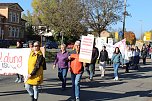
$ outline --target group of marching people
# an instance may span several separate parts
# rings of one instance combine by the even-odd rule
[[[108,56],[108,52],[106,50],[106,46],[103,46],[101,51],[99,53],[99,50],[95,47],[95,43],[93,46],[91,63],[84,63],[79,61],[80,45],[81,42],[80,41],[76,41],[74,45],[74,49],[70,52],[69,53],[66,49],[66,45],[65,44],[61,44],[61,49],[56,55],[55,62],[54,60],[53,66],[53,70],[56,66],[58,69],[58,76],[59,78],[62,82],[62,86],[61,90],[63,91],[66,90],[66,80],[68,71],[72,72],[71,73],[72,86],[73,96],[74,101],[80,101],[80,83],[82,75],[85,69],[88,74],[89,80],[92,81],[95,73],[95,66],[98,56],[99,58],[99,68],[101,73],[101,77],[102,79],[105,75],[105,71],[107,60],[109,60]],[[40,49],[40,44],[37,40],[37,42],[34,42],[31,53],[29,58],[28,65],[28,78],[26,82],[25,83],[25,87],[31,97],[32,100],[30,101],[37,101],[39,92],[38,91],[38,87],[43,81],[43,66],[42,68],[43,57],[42,53]],[[138,65],[140,57],[140,53],[143,59],[143,61],[144,65],[146,61],[145,58],[146,50],[143,46],[143,49],[140,51],[136,45],[135,49],[130,47],[127,47],[127,51],[126,49],[125,54],[123,57],[120,51],[119,47],[116,47],[112,56],[111,61],[113,63],[114,73],[114,80],[119,80],[118,72],[118,68],[119,68],[121,64],[122,66],[126,65],[126,71],[124,72],[129,72],[129,67],[133,65],[138,69]]]
[[[101,78],[104,78],[105,74],[105,70],[108,59],[109,61],[108,54],[108,53],[106,49],[106,46],[103,46],[101,51],[99,53],[99,50],[95,47],[95,43],[93,46],[92,54],[92,58],[90,63],[84,63],[79,61],[80,45],[80,41],[76,41],[74,45],[74,50],[71,52],[67,52],[66,49],[66,45],[64,44],[61,45],[61,51],[58,53],[57,53],[55,61],[53,66],[53,70],[58,64],[58,76],[59,78],[62,82],[62,90],[65,90],[66,88],[66,78],[68,70],[71,72],[72,88],[73,93],[73,97],[76,101],[80,101],[80,83],[82,75],[85,69],[86,73],[87,72],[89,80],[92,81],[95,73],[95,65],[98,57],[99,67],[99,69],[101,74]],[[147,49],[144,45],[141,50],[136,46],[135,48],[128,46],[127,45],[124,56],[121,53],[119,47],[116,47],[114,51],[112,56],[111,61],[113,63],[114,73],[114,79],[115,81],[119,80],[118,71],[118,67],[119,69],[120,65],[125,66],[125,72],[128,73],[131,66],[138,70],[139,66],[138,63],[139,65],[140,56],[143,60],[143,64],[146,64],[147,50]]]

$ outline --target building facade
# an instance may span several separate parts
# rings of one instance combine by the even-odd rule
[[[23,39],[24,37],[25,29],[25,25],[26,21],[22,19],[21,18],[21,13],[24,11],[21,6],[17,3],[0,3],[0,39],[4,39],[13,40]]]

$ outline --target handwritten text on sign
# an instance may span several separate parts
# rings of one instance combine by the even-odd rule
[[[90,63],[91,62],[92,54],[93,44],[94,40],[94,36],[82,36],[81,46],[80,50],[79,61],[87,63]]]
[[[4,75],[15,74],[17,73],[23,75],[27,75],[28,69],[28,60],[31,49],[27,48],[17,49],[6,49],[0,48],[0,74],[6,74]]]

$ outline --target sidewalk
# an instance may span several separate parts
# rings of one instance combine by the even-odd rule
[[[140,70],[138,71],[134,70],[130,70],[130,73],[124,73],[125,69],[119,68],[119,73],[120,81],[114,81],[113,78],[113,68],[109,66],[107,67],[106,72],[105,78],[103,79],[100,78],[100,72],[98,68],[98,65],[96,65],[96,76],[95,76],[93,81],[91,82],[87,82],[86,83],[85,78],[87,75],[86,71],[83,76],[83,79],[81,83],[81,101],[152,101],[152,66],[151,64],[143,66],[142,64]],[[72,93],[71,88],[71,84],[70,73],[68,73],[67,88],[65,91],[61,91],[61,82],[58,80],[57,75],[57,69],[53,70],[51,67],[52,64],[47,64],[48,69],[45,73],[44,78],[44,82],[40,89],[41,92],[39,97],[39,101],[70,101],[70,98]],[[30,97],[27,93],[25,89],[23,84],[18,84],[14,83],[15,77],[16,76],[9,76],[4,78],[9,80],[4,80],[4,81],[0,79],[0,90],[1,88],[0,95],[0,101],[30,101]]]

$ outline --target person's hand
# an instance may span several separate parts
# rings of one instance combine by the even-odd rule
[[[68,59],[71,60],[71,57],[69,55]]]
[[[68,68],[69,73],[71,70],[71,68]]]
[[[86,67],[86,63],[83,63],[83,66]]]
[[[32,75],[28,74],[28,78],[31,78],[31,76]]]
[[[55,69],[56,65],[53,65],[53,69]]]

